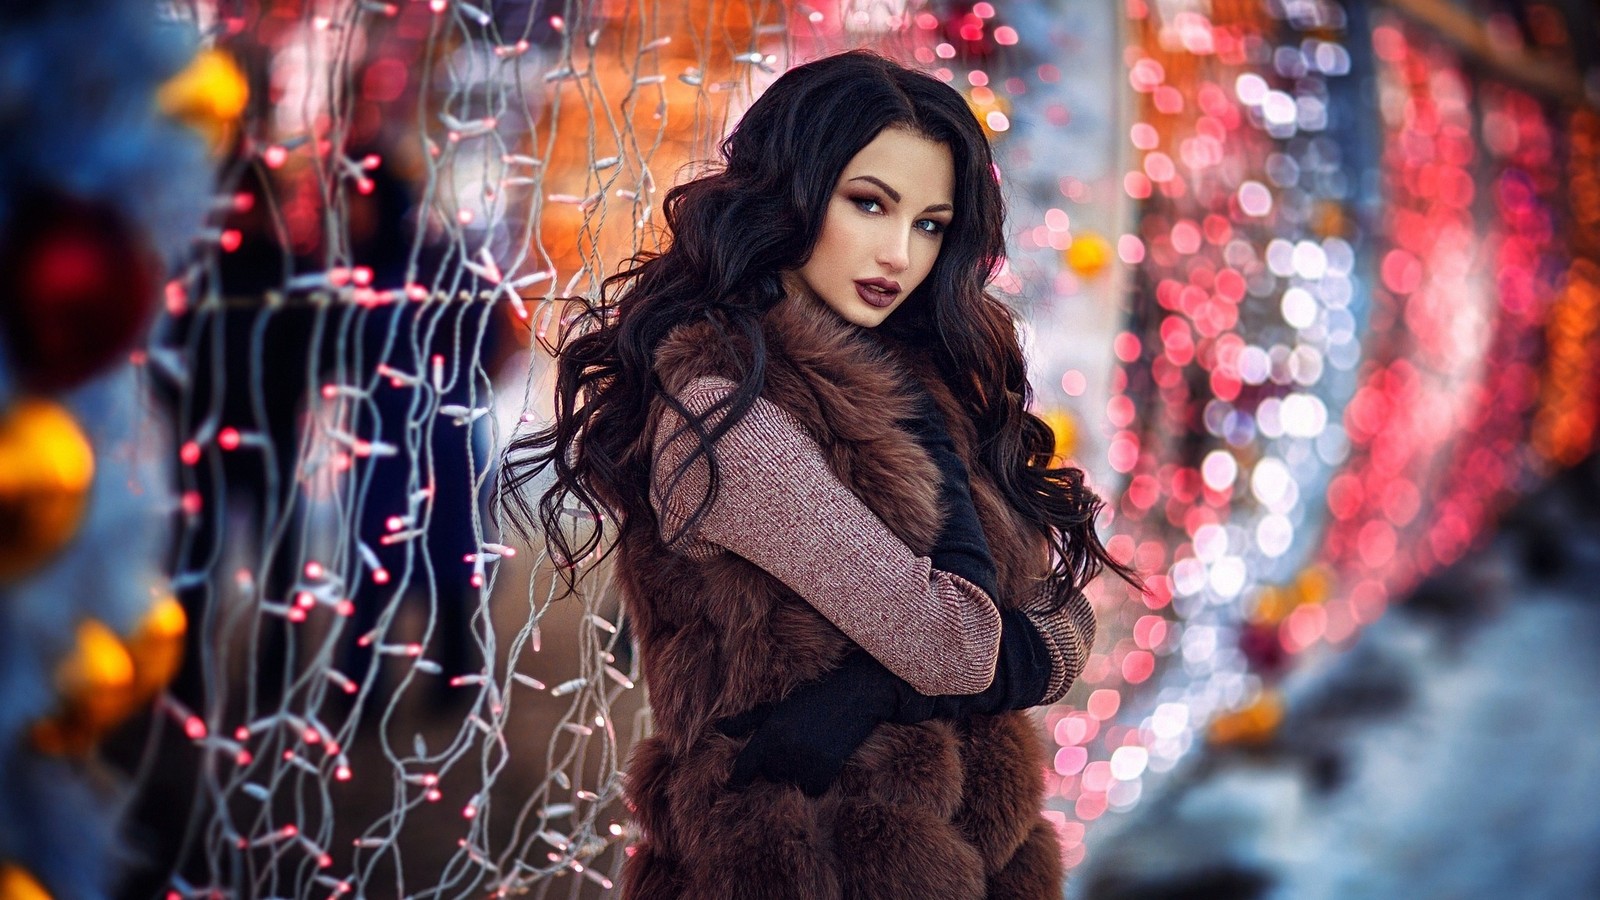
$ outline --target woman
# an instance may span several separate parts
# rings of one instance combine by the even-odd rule
[[[573,504],[615,523],[616,562],[650,695],[656,733],[633,750],[626,786],[641,835],[625,867],[625,896],[644,898],[952,898],[1061,896],[1061,871],[1055,833],[1042,817],[1042,749],[1023,708],[1059,699],[1081,668],[1095,629],[1082,587],[1111,562],[1092,529],[1099,503],[1075,469],[1050,468],[1052,433],[1025,409],[1029,388],[1010,312],[983,289],[1004,255],[1002,200],[985,137],[963,100],[949,86],[874,55],[854,51],[790,70],[754,103],[722,146],[723,168],[669,192],[664,206],[671,244],[607,281],[607,297],[559,350],[556,422],[513,444],[509,494],[550,466],[557,481],[534,509],[558,558],[577,561],[600,548],[601,535],[569,540],[560,519]]]

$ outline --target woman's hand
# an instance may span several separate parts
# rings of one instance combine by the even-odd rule
[[[991,715],[1038,705],[1053,676],[1052,659],[1037,628],[1024,612],[1002,609],[1002,634],[996,673],[990,686],[976,695],[924,696],[864,651],[856,650],[839,666],[818,679],[799,686],[783,699],[716,722],[719,731],[731,737],[751,737],[735,759],[728,785],[731,790],[744,790],[758,778],[797,786],[809,797],[821,796],[833,784],[847,760],[880,723],[915,724],[934,719],[956,720],[979,714]]]
[[[960,576],[983,590],[993,599],[997,596],[997,572],[971,494],[967,466],[957,452],[946,422],[932,397],[923,393],[918,416],[900,423],[928,454],[940,473],[940,505],[944,516],[941,529],[929,553],[934,568]]]
[[[783,699],[719,721],[716,728],[730,737],[751,736],[749,741],[736,757],[728,785],[731,790],[744,790],[758,778],[797,786],[809,797],[821,796],[834,782],[848,759],[880,723],[901,720],[910,715],[920,722],[930,716],[933,700],[916,693],[909,685],[864,651],[857,650],[845,658],[841,665],[816,680],[797,687]]]

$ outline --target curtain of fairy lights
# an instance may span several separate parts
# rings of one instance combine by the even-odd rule
[[[1141,99],[1128,137],[1138,152],[1124,187],[1143,206],[1139,224],[1117,247],[1136,272],[1128,329],[1115,339],[1120,368],[1108,408],[1110,465],[1128,479],[1117,503],[1112,550],[1152,575],[1146,603],[1102,608],[1101,642],[1084,675],[1085,709],[1052,716],[1058,749],[1051,786],[1071,815],[1068,860],[1083,858],[1072,840],[1109,810],[1127,810],[1198,741],[1247,741],[1269,735],[1282,711],[1275,680],[1301,657],[1348,640],[1427,573],[1460,557],[1512,496],[1555,467],[1580,460],[1594,446],[1596,409],[1595,116],[1587,107],[1567,114],[1520,88],[1474,74],[1428,27],[1363,3],[1310,2],[1130,4],[1129,81]]]
[[[1084,707],[1052,718],[1057,751],[1050,785],[1071,818],[1066,834],[1068,862],[1082,861],[1084,826],[1138,802],[1148,773],[1166,771],[1189,749],[1196,729],[1215,712],[1247,701],[1256,682],[1243,653],[1230,643],[1244,602],[1260,585],[1288,580],[1303,563],[1315,498],[1344,449],[1327,414],[1349,395],[1364,307],[1354,286],[1359,247],[1352,236],[1360,146],[1342,135],[1334,107],[1352,66],[1345,21],[1333,4],[1299,4],[1295,16],[1263,3],[1131,5],[1126,77],[1137,99],[1126,137],[1137,151],[1122,188],[1143,207],[1138,225],[1117,242],[1119,257],[1132,268],[1129,326],[1113,342],[1120,366],[1107,407],[1109,465],[1126,478],[1108,548],[1152,577],[1144,601],[1101,606],[1102,637],[1083,679]],[[1159,684],[1159,705],[1141,710],[1131,695]]]
[[[520,545],[489,501],[499,450],[511,434],[548,418],[547,356],[538,343],[560,337],[575,299],[595,299],[600,281],[626,257],[655,245],[662,193],[704,159],[751,95],[796,60],[864,44],[910,61],[929,35],[909,27],[919,7],[863,3],[372,0],[261,0],[170,5],[169,14],[189,18],[249,84],[249,109],[227,141],[223,185],[201,260],[171,280],[143,365],[150,387],[171,406],[181,522],[172,582],[191,619],[188,667],[164,698],[143,747],[130,841],[157,865],[135,887],[166,897],[444,897],[604,893],[612,888],[630,832],[617,769],[629,743],[650,726],[621,610],[602,568],[591,565],[579,597],[560,600],[541,544]],[[605,527],[574,516],[571,528]]]

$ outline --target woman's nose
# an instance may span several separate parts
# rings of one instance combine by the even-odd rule
[[[900,272],[909,267],[909,234],[891,234],[886,236],[879,242],[877,257],[878,263],[893,272]]]

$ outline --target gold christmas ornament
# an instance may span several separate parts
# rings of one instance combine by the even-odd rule
[[[249,94],[248,83],[232,57],[221,50],[211,49],[201,52],[182,70],[163,83],[157,93],[157,105],[163,113],[190,126],[205,136],[214,149],[221,149],[245,109]]]
[[[53,754],[79,754],[88,752],[103,733],[123,718],[134,683],[134,662],[115,633],[98,620],[89,619],[79,625],[73,651],[58,665],[55,678],[57,692],[61,699],[62,713],[35,725],[32,736],[36,747],[43,752]]]
[[[28,871],[13,863],[0,863],[0,900],[51,900],[51,896],[32,876]]]
[[[187,626],[187,618],[182,606],[174,597],[168,595],[156,603],[125,644],[134,667],[134,690],[138,703],[142,704],[164,689],[177,672],[183,658],[183,641]]]
[[[55,679],[61,711],[35,725],[32,732],[33,745],[42,752],[57,755],[80,755],[89,752],[104,735],[160,692],[176,672],[181,661],[186,616],[177,601],[169,596],[155,604],[126,643],[100,621],[89,619],[80,624],[74,649],[58,666]]]
[[[43,400],[31,399],[18,402],[0,421],[0,580],[11,579],[36,569],[69,542],[80,527],[94,470],[93,450],[71,415],[61,406]]]

